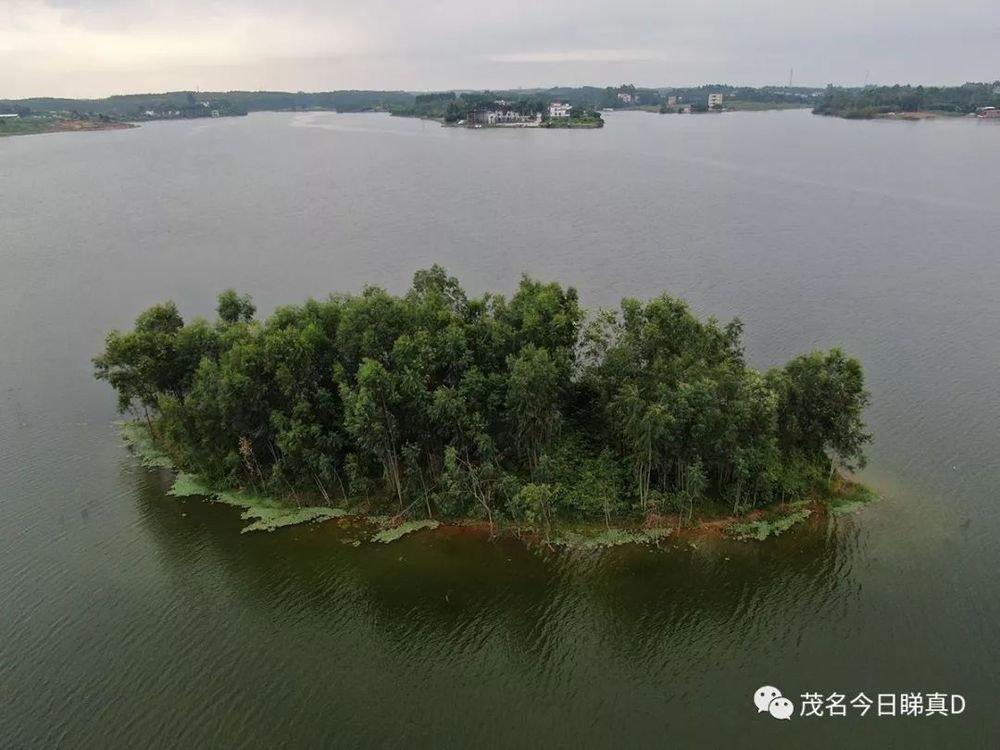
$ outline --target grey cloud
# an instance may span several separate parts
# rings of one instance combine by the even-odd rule
[[[948,83],[1000,77],[995,49],[1000,41],[1000,5],[988,0],[819,0],[700,0],[694,3],[671,0],[541,0],[500,4],[494,0],[431,0],[427,3],[386,0],[5,0],[0,5],[0,88],[22,94],[98,94],[131,89],[202,87],[320,88],[351,87],[435,88],[633,82],[644,86],[722,81],[752,84],[780,83],[794,65],[798,83],[859,83],[867,70],[877,82],[915,81]]]

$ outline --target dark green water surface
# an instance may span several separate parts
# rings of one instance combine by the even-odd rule
[[[1000,153],[1000,128],[984,122],[849,122],[790,112],[695,117],[614,114],[602,131],[474,132],[379,115],[263,114],[232,120],[148,124],[134,130],[0,139],[0,748],[548,747],[1000,747]],[[473,292],[512,290],[522,271],[576,285],[590,307],[666,291],[689,299],[698,313],[745,319],[750,361],[765,368],[808,348],[841,345],[864,360],[873,397],[869,423],[877,438],[864,479],[885,498],[863,513],[800,529],[763,544],[712,543],[580,552],[529,550],[510,540],[492,544],[465,534],[413,535],[394,545],[346,546],[330,524],[241,537],[237,510],[165,497],[171,476],[137,467],[116,436],[113,393],[91,378],[89,361],[111,327],[126,327],[148,304],[173,297],[186,315],[211,313],[215,293],[231,285],[252,294],[265,314],[279,304],[377,282],[399,293],[416,269],[441,262]],[[948,692],[966,697],[962,716],[773,719],[756,713],[751,694],[763,683],[777,686],[798,705],[801,693]]]

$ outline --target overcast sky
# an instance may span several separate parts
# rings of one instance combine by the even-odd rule
[[[872,83],[916,82],[949,84],[1000,78],[1000,0],[19,0],[0,0],[0,98],[42,95],[79,96],[186,89],[329,90],[343,88],[438,89],[633,83],[644,87],[716,82],[755,85],[787,83],[791,67],[797,84],[821,86],[830,83],[860,86],[869,72]]]

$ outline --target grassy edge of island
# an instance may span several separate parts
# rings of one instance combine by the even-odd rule
[[[356,533],[343,542],[357,547],[366,542],[388,544],[416,532],[443,529],[467,529],[491,540],[501,537],[515,537],[529,544],[540,544],[567,549],[594,550],[637,544],[657,546],[669,538],[695,543],[708,538],[726,538],[737,541],[762,541],[779,536],[812,518],[836,517],[855,513],[881,498],[867,487],[837,474],[828,492],[767,509],[757,509],[737,516],[702,514],[685,527],[682,514],[655,516],[653,525],[641,525],[621,519],[604,522],[562,522],[549,529],[514,523],[492,528],[476,519],[439,521],[434,519],[409,519],[370,513],[362,504],[346,507],[304,504],[290,498],[284,499],[237,488],[222,488],[177,468],[170,457],[157,446],[148,425],[139,421],[117,423],[123,442],[144,468],[169,470],[174,473],[174,480],[166,495],[179,499],[198,498],[240,509],[240,518],[245,524],[240,533],[271,532],[287,527],[321,523],[337,519]],[[309,497],[308,502],[323,499]]]
[[[242,533],[254,531],[272,531],[283,527],[332,519],[349,515],[346,510],[328,506],[293,505],[278,498],[241,489],[220,487],[196,475],[178,469],[171,458],[157,446],[148,425],[140,422],[124,422],[119,425],[122,438],[131,451],[138,457],[144,467],[166,469],[175,473],[174,481],[167,494],[176,498],[198,497],[242,509],[241,519],[248,524],[242,529]]]

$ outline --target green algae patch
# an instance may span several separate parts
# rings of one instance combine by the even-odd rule
[[[241,518],[246,524],[241,533],[256,531],[270,531],[289,526],[323,521],[348,515],[345,509],[323,506],[296,506],[272,497],[239,490],[224,490],[214,487],[195,474],[178,472],[172,485],[167,494],[176,498],[200,497],[242,509]],[[174,465],[168,455],[158,448],[148,426],[139,422],[127,422],[119,425],[124,442],[145,467],[175,469]]]
[[[588,534],[577,531],[562,531],[550,541],[553,545],[576,549],[598,549],[616,547],[629,544],[655,544],[666,538],[672,533],[672,529],[668,528],[657,527],[653,528],[634,530],[615,528],[606,529],[596,534]]]
[[[323,521],[344,516],[348,513],[344,509],[321,506],[291,506],[271,497],[238,490],[217,490],[208,485],[195,475],[186,473],[179,473],[167,494],[176,497],[202,496],[210,500],[243,509],[240,518],[248,524],[242,529],[242,533],[254,531],[271,531],[288,526]]]
[[[821,497],[801,499],[787,504],[788,512],[781,513],[750,521],[730,523],[723,527],[724,532],[732,538],[743,541],[752,540],[761,541],[781,534],[810,517],[814,511],[832,516],[840,516],[854,513],[880,499],[876,493],[863,485],[855,483],[843,478],[838,478],[832,489]]]
[[[174,468],[174,464],[167,454],[157,447],[148,426],[137,422],[127,422],[120,425],[120,430],[123,440],[132,452],[139,457],[142,465],[148,468]]]
[[[242,530],[242,533],[254,531],[271,531],[288,526],[325,521],[345,515],[345,510],[312,506],[301,508],[256,508],[248,509],[240,515],[243,520],[256,519]]]
[[[800,508],[785,515],[743,523],[732,523],[725,527],[725,532],[730,536],[738,540],[744,541],[751,540],[762,541],[772,536],[778,536],[807,519],[813,512],[807,508]]]
[[[411,533],[423,530],[432,530],[440,527],[440,522],[433,520],[421,520],[417,521],[409,521],[393,527],[383,529],[372,536],[370,541],[381,543],[391,543]]]
[[[213,492],[209,497],[215,501],[243,509],[240,518],[249,524],[243,528],[241,533],[256,531],[273,531],[280,528],[299,524],[319,522],[347,515],[344,509],[322,506],[291,506],[272,497],[239,490]]]
[[[880,500],[880,496],[868,488],[854,483],[826,502],[830,513],[837,516],[855,513],[870,504]]]
[[[210,498],[215,495],[214,490],[206,484],[198,477],[192,474],[182,472],[177,474],[174,482],[171,488],[167,493],[168,495],[181,498],[195,496],[202,496]]]

